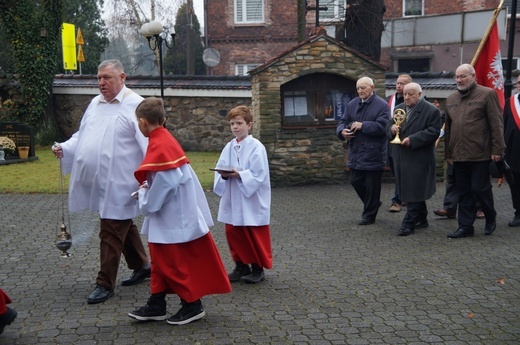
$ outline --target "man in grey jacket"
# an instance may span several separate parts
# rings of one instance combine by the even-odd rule
[[[468,64],[462,64],[456,70],[457,91],[450,95],[447,100],[447,106],[445,128],[445,142],[446,158],[449,163],[453,163],[459,196],[458,229],[448,234],[448,238],[462,238],[474,235],[474,224],[476,213],[476,197],[480,202],[486,220],[485,235],[491,235],[496,227],[496,214],[490,180],[489,166],[491,161],[500,161],[504,155],[505,146],[503,132],[502,110],[496,92],[490,88],[478,85],[474,68]]]

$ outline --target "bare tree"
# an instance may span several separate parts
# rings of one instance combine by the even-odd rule
[[[383,23],[383,16],[386,10],[384,0],[347,0],[347,8],[345,14],[345,43],[349,46],[368,56],[377,61],[380,61],[381,49],[381,42],[382,32],[384,28]]]
[[[139,54],[134,57],[134,66],[131,67],[135,69],[146,63],[142,60],[152,61],[154,66],[158,68],[159,62],[159,55],[158,50],[149,50],[149,53],[144,55],[140,54],[145,50],[138,48],[147,44],[146,40],[140,35],[140,28],[144,23],[152,21],[158,21],[162,23],[165,28],[173,27],[176,12],[183,1],[184,0],[106,0],[105,12],[107,26],[109,31],[109,37],[111,40],[117,37],[124,37],[128,38],[127,43],[131,51]]]

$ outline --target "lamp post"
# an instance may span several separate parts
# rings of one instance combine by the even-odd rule
[[[151,22],[143,24],[139,32],[147,39],[149,48],[154,52],[158,48],[159,56],[160,80],[161,96],[164,100],[163,64],[162,49],[163,42],[165,43],[166,47],[172,49],[175,45],[175,33],[169,33],[170,30],[168,28],[164,28],[160,22],[155,21],[151,21]],[[168,42],[168,33],[171,37],[171,43]]]

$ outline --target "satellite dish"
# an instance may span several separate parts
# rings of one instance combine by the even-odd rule
[[[214,48],[206,48],[203,52],[203,60],[205,64],[209,67],[213,67],[217,66],[220,62],[220,54],[218,50]]]

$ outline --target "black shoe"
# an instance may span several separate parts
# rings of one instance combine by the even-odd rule
[[[238,261],[234,269],[231,273],[227,274],[230,282],[235,282],[239,281],[241,277],[247,275],[251,273],[251,269],[249,265],[243,264],[242,262]]]
[[[240,280],[246,283],[253,284],[255,284],[265,280],[265,276],[263,268],[254,264],[252,266],[252,273],[241,277]]]
[[[486,223],[485,228],[485,235],[490,235],[495,231],[496,227],[496,221],[491,222],[493,223]]]
[[[358,222],[358,225],[368,225],[373,224],[375,223],[375,219],[363,218]]]
[[[141,321],[161,321],[167,319],[166,308],[165,293],[164,293],[157,299],[156,295],[152,295],[148,300],[147,304],[143,307],[129,313],[128,312],[128,316]]]
[[[471,237],[474,235],[474,231],[473,229],[469,230],[459,228],[454,232],[447,235],[448,238],[458,238]]]
[[[183,325],[195,321],[204,317],[205,316],[205,312],[202,306],[200,299],[199,300],[191,303],[189,303],[182,301],[182,306],[180,310],[174,315],[167,319],[167,323],[174,325]]]
[[[413,234],[415,232],[413,228],[401,227],[398,231],[397,235],[400,236],[407,236]]]
[[[508,222],[508,226],[511,227],[520,227],[520,215],[516,215],[514,219]]]
[[[2,334],[4,330],[5,326],[9,325],[15,320],[17,316],[17,312],[9,307],[6,307],[7,309],[5,313],[1,315],[0,316],[0,334]]]
[[[134,270],[132,274],[129,279],[124,280],[121,285],[124,286],[129,286],[138,284],[142,282],[148,278],[150,278],[151,273],[151,269],[149,268],[144,268],[140,269]]]
[[[94,290],[90,295],[87,300],[88,304],[94,304],[101,303],[107,300],[114,295],[113,290],[109,290],[98,284]]]
[[[420,220],[415,223],[415,228],[417,229],[421,228],[425,228],[429,227],[429,223],[428,223],[427,219],[423,219],[425,220]]]

